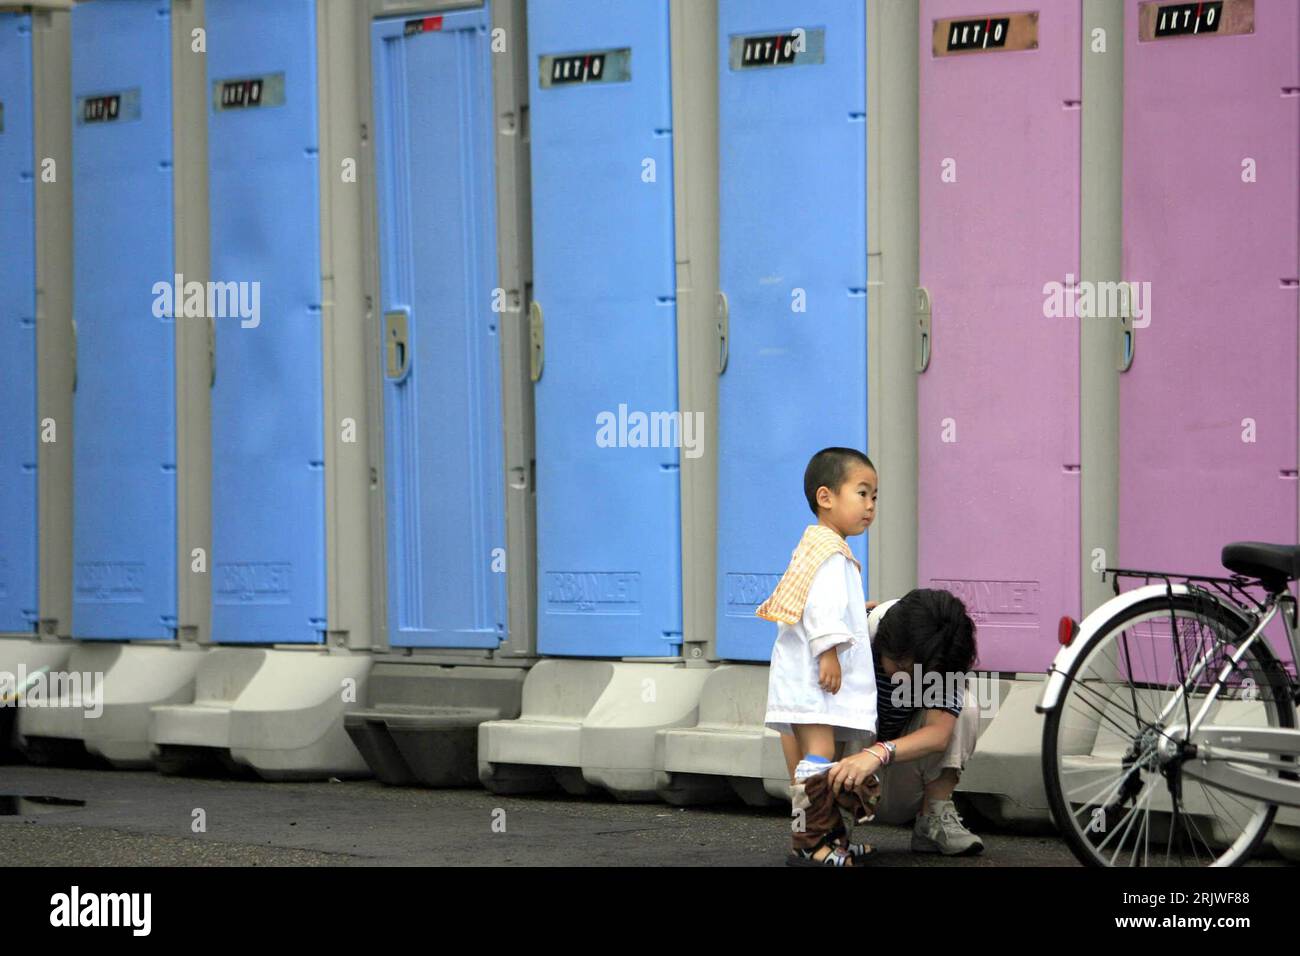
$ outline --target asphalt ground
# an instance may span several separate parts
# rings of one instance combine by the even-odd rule
[[[168,776],[150,772],[68,769],[19,765],[0,767],[0,795],[84,800],[82,807],[9,799],[0,808],[0,858],[6,866],[495,866],[782,866],[788,842],[790,817],[780,809],[760,810],[739,805],[679,808],[660,803],[630,804],[603,797],[579,798],[565,795],[499,796],[480,789],[390,788],[374,780],[306,783]],[[987,844],[984,855],[962,859],[911,853],[910,828],[881,825],[872,829],[878,866],[1008,867],[1076,865],[1064,843],[1055,836],[993,832],[968,819]]]

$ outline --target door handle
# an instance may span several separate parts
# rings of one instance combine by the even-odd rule
[[[405,310],[395,310],[384,313],[385,365],[385,373],[388,380],[399,381],[406,377],[410,366],[409,313]]]
[[[1128,283],[1121,283],[1122,295],[1120,313],[1121,334],[1120,339],[1120,353],[1118,357],[1117,368],[1122,373],[1128,372],[1132,366],[1135,355],[1135,341],[1133,314],[1131,302],[1132,288]]]
[[[925,287],[916,287],[915,292],[914,317],[914,372],[921,373],[926,371],[930,362],[932,347],[931,319],[932,313],[932,304],[929,292]]]
[[[717,294],[716,309],[717,329],[719,341],[719,351],[718,374],[723,374],[727,368],[729,357],[729,302],[725,293],[720,290]]]
[[[545,354],[544,341],[544,315],[540,303],[535,300],[530,303],[529,312],[530,362],[530,380],[535,383],[539,381],[543,372]]]

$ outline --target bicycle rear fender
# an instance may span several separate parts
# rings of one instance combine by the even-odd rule
[[[1161,583],[1148,585],[1125,592],[1106,602],[1085,617],[1081,623],[1078,633],[1068,646],[1062,648],[1056,655],[1049,670],[1044,692],[1035,710],[1039,713],[1046,713],[1056,708],[1066,684],[1066,677],[1077,657],[1081,655],[1092,639],[1100,630],[1122,612],[1144,601],[1154,598],[1166,597],[1171,587]],[[1197,590],[1184,584],[1172,584],[1173,595],[1187,595]],[[1229,612],[1236,613],[1244,623],[1247,619],[1229,605],[1217,602]]]

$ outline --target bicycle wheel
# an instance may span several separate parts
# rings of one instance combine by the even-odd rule
[[[1053,818],[1079,861],[1092,866],[1230,866],[1246,862],[1273,822],[1277,806],[1207,785],[1182,773],[1182,737],[1252,625],[1245,616],[1225,606],[1210,594],[1196,593],[1150,598],[1122,611],[1099,630],[1072,665],[1058,706],[1046,715],[1042,754],[1045,785]],[[1258,640],[1230,670],[1204,720],[1207,724],[1292,728],[1297,722],[1289,678],[1265,642]]]

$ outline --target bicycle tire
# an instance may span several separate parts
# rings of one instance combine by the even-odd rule
[[[1125,628],[1125,622],[1136,622],[1154,613],[1172,611],[1176,616],[1180,611],[1200,616],[1220,625],[1234,638],[1242,638],[1253,625],[1245,615],[1224,605],[1216,596],[1202,594],[1182,594],[1149,598],[1118,612],[1088,640],[1088,644],[1070,665],[1062,698],[1045,717],[1042,750],[1042,773],[1053,821],[1077,859],[1086,866],[1106,867],[1072,822],[1073,814],[1062,788],[1059,765],[1060,722],[1065,711],[1065,695],[1092,652]],[[1266,641],[1261,638],[1251,645],[1248,656],[1253,656],[1257,667],[1266,678],[1276,706],[1277,726],[1293,730],[1297,725],[1291,680]],[[1248,861],[1268,833],[1276,817],[1277,805],[1270,804],[1255,835],[1230,864],[1241,865]]]

